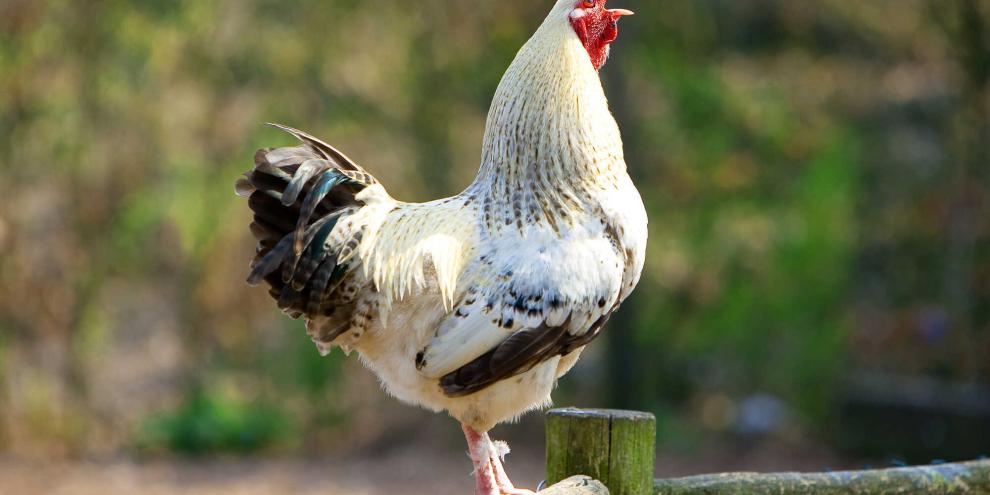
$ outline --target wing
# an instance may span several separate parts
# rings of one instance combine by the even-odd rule
[[[566,355],[582,347],[599,335],[612,312],[620,301],[625,258],[604,228],[580,232],[564,240],[551,236],[514,239],[493,247],[474,264],[473,284],[469,286],[453,311],[439,326],[436,335],[417,356],[417,368],[426,376],[438,379],[445,394],[452,397],[469,395],[500,381],[525,372],[554,357]]]
[[[526,372],[541,363],[557,356],[565,356],[585,346],[600,334],[612,311],[597,318],[590,327],[581,332],[573,332],[580,328],[567,325],[552,327],[545,324],[515,332],[493,349],[463,366],[443,376],[439,381],[445,395],[452,397],[466,396],[486,388],[500,381]]]

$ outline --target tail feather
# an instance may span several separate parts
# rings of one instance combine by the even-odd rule
[[[280,124],[270,123],[269,125],[280,129],[293,135],[311,149],[315,151],[324,158],[332,161],[335,167],[343,171],[349,171],[364,174],[370,181],[365,184],[372,185],[375,183],[374,178],[352,160],[334,147],[302,131],[286,126]]]
[[[310,230],[314,231],[312,237],[307,239],[305,250],[301,255],[297,257],[295,265],[288,277],[283,276],[283,281],[291,283],[294,290],[301,291],[306,287],[315,271],[319,268],[331,253],[324,247],[331,232],[336,225],[339,213],[326,218],[323,224],[319,227],[315,226]]]
[[[300,165],[290,183],[283,193],[282,200],[283,205],[289,206],[295,203],[303,189],[303,187],[311,179],[318,174],[325,172],[330,166],[329,161],[318,159],[311,159],[304,162]]]
[[[338,271],[337,258],[335,257],[319,265],[312,277],[311,283],[316,294],[323,294],[318,297],[310,297],[305,312],[308,314],[326,315],[327,305],[326,306],[328,289],[335,274],[339,277],[342,273]]]
[[[269,195],[269,191],[263,189],[252,194],[248,201],[249,208],[254,212],[255,216],[254,221],[262,225],[268,227],[272,235],[277,236],[276,241],[281,239],[286,233],[293,232],[296,226],[293,217],[298,215],[298,213],[293,212],[291,207],[283,207],[278,198]],[[258,240],[266,240],[266,238],[258,238]]]
[[[252,270],[247,280],[249,284],[256,285],[273,273],[280,267],[289,253],[292,243],[291,237],[287,235],[273,248],[266,248],[263,244],[257,255],[252,265]],[[267,239],[261,242],[265,243]]]
[[[334,294],[352,267],[349,263],[338,264],[341,246],[333,246],[329,241],[339,219],[363,206],[354,196],[367,187],[375,183],[374,179],[345,155],[329,145],[305,133],[285,126],[275,125],[298,138],[302,142],[299,146],[260,150],[255,154],[255,167],[236,182],[235,189],[239,195],[248,197],[248,205],[255,215],[250,230],[258,242],[257,254],[252,262],[248,282],[255,285],[265,282],[272,297],[278,301],[278,307],[294,318],[305,316],[313,318],[333,313],[335,300]]]
[[[339,173],[334,169],[326,172],[321,175],[319,179],[305,197],[302,203],[300,212],[298,217],[295,235],[294,251],[297,256],[301,254],[303,247],[303,235],[318,206],[329,194],[335,187],[350,183],[351,180]]]

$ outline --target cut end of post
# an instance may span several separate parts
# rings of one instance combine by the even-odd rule
[[[655,416],[651,413],[639,411],[612,409],[583,409],[570,407],[568,408],[558,408],[547,411],[547,416],[557,416],[587,418],[603,418],[636,421],[642,421],[655,422]]]

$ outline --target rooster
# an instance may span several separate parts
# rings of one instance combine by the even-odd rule
[[[298,146],[258,151],[254,168],[235,185],[255,215],[250,229],[259,242],[248,281],[252,284],[266,283],[279,308],[294,318],[305,318],[307,333],[324,356],[334,347],[358,352],[364,364],[376,373],[388,393],[407,403],[450,414],[461,423],[474,467],[477,495],[533,493],[514,488],[500,463],[508,447],[490,439],[487,432],[497,424],[548,404],[554,383],[574,365],[585,346],[601,333],[608,318],[637,285],[644,261],[648,224],[642,200],[627,173],[619,129],[609,109],[598,74],[618,34],[617,21],[632,11],[606,8],[606,0],[559,0],[532,38],[521,48],[499,85],[488,115],[479,174],[471,185],[457,196],[418,205],[394,200],[374,177],[337,149],[301,131],[278,125],[301,141]]]

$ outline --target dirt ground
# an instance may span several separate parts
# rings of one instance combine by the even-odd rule
[[[359,456],[314,459],[286,458],[264,459],[258,458],[162,461],[141,462],[125,459],[99,461],[49,462],[20,460],[0,457],[0,495],[121,495],[139,493],[143,495],[269,495],[281,494],[320,495],[468,494],[473,492],[470,462],[461,452],[421,446],[416,448],[400,448],[378,455],[364,453]],[[852,467],[826,452],[807,448],[781,447],[776,444],[724,446],[689,456],[660,452],[657,462],[657,475],[665,477],[739,470],[773,471],[790,470],[814,471]],[[543,479],[543,460],[541,448],[522,446],[507,458],[506,467],[518,486],[533,488]]]
[[[95,462],[61,462],[53,464],[12,460],[0,461],[0,495],[119,495],[139,493],[143,495],[272,495],[276,494],[365,495],[379,495],[404,493],[455,494],[471,493],[473,488],[470,462],[466,456],[439,456],[408,451],[391,453],[378,458],[369,457],[360,459],[330,458],[319,460],[289,459],[240,459],[172,462],[158,461],[143,463],[126,460]],[[516,457],[506,463],[519,486],[535,486],[542,472],[542,460]]]

